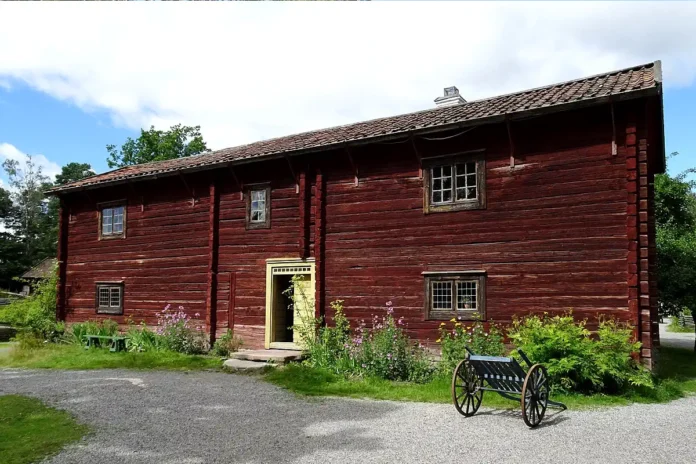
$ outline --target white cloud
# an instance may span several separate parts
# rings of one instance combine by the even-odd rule
[[[153,124],[162,128],[174,123],[199,124],[212,149],[300,131],[427,108],[446,85],[456,85],[469,100],[662,59],[666,85],[690,85],[696,74],[696,34],[692,34],[696,5],[688,3],[578,3],[574,2],[530,4],[421,3],[384,3],[362,4],[135,4],[20,5],[1,4],[0,53],[0,78],[7,83],[20,82],[87,110],[106,110],[117,125],[136,128]]]
[[[0,164],[6,160],[9,159],[18,161],[20,169],[26,169],[26,154],[21,151],[12,144],[0,142]],[[41,154],[32,154],[32,160],[36,167],[40,167],[43,174],[47,176],[51,182],[55,179],[55,175],[61,172],[60,166],[56,163],[51,161]],[[0,187],[4,186],[3,179],[0,178]],[[5,176],[4,170],[0,175]]]

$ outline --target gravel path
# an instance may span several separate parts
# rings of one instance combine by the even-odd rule
[[[568,411],[548,416],[540,428],[531,431],[525,427],[517,411],[480,411],[478,415],[467,419],[457,414],[452,406],[378,401],[301,398],[251,377],[219,373],[142,372],[117,370],[66,372],[0,369],[0,394],[17,393],[38,397],[53,405],[73,412],[81,420],[91,425],[95,432],[80,443],[69,447],[51,461],[55,463],[224,463],[241,462],[258,463],[291,462],[343,463],[382,462],[419,463],[424,462],[597,463],[693,463],[696,455],[696,441],[691,439],[696,428],[696,396],[661,405],[639,405],[594,411]]]

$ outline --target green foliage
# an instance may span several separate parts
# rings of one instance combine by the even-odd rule
[[[14,300],[11,304],[0,310],[0,320],[7,322],[21,331],[28,332],[45,340],[56,340],[62,333],[64,326],[56,322],[56,292],[57,274],[54,269],[48,278],[39,281],[34,290],[33,294],[23,299]]]
[[[69,413],[46,406],[37,399],[15,395],[0,396],[0,456],[3,464],[25,464],[43,461],[47,458],[57,453],[65,446],[82,438],[88,431],[87,427],[78,423]]]
[[[666,329],[668,332],[679,333],[691,333],[695,330],[689,327],[683,326],[679,324],[679,318],[675,316],[671,318],[670,322]]]
[[[164,349],[165,345],[163,337],[147,327],[143,322],[138,326],[130,324],[127,333],[127,349],[131,352],[140,352],[155,351]]]
[[[381,317],[374,315],[372,321],[372,327],[368,327],[363,320],[351,335],[349,323],[344,314],[343,302],[339,300],[331,303],[334,313],[332,324],[319,328],[314,337],[308,337],[304,344],[307,357],[305,364],[312,367],[322,369],[332,373],[390,380],[425,382],[432,378],[433,368],[422,347],[412,342],[405,333],[403,319],[394,320],[391,302],[387,302],[386,315]]]
[[[633,327],[610,320],[600,321],[596,339],[586,327],[586,321],[575,322],[570,313],[551,317],[533,315],[522,318],[515,318],[508,332],[509,339],[535,363],[542,363],[547,369],[553,386],[560,391],[592,392],[590,391],[614,393],[626,390],[630,385],[651,388],[653,384],[650,374],[636,362],[632,355],[640,350],[640,344],[633,340]]]
[[[77,181],[87,177],[94,176],[95,173],[92,169],[90,164],[84,163],[71,162],[61,168],[61,172],[55,176],[55,185],[62,185]]]
[[[505,352],[504,338],[499,328],[491,323],[487,331],[482,322],[464,323],[460,322],[453,318],[449,323],[453,324],[450,330],[444,322],[440,324],[440,337],[436,342],[441,344],[441,360],[439,368],[443,374],[450,375],[458,363],[467,356],[466,346],[477,355],[502,356]]]
[[[85,341],[84,338],[86,335],[103,336],[113,336],[119,333],[119,326],[115,321],[108,319],[107,320],[95,321],[89,321],[82,323],[74,323],[70,326],[71,342],[82,345]]]
[[[655,176],[655,213],[657,230],[656,239],[658,263],[658,281],[660,304],[660,310],[663,315],[676,315],[685,308],[696,308],[696,286],[692,284],[696,281],[696,196],[694,192],[696,182],[687,180],[687,175],[693,173],[693,169],[673,176],[663,174]]]
[[[162,339],[162,348],[179,353],[190,354],[199,354],[207,352],[209,348],[202,327],[196,324],[193,319],[184,312],[184,308],[180,306],[175,310],[168,304],[163,311],[157,314],[158,320],[158,327],[156,332]]]
[[[220,357],[229,357],[230,354],[235,352],[239,350],[243,343],[242,340],[234,335],[232,330],[228,329],[226,333],[215,341],[213,348],[211,350],[210,354]]]
[[[107,145],[107,151],[109,155],[107,162],[110,168],[114,168],[156,161],[160,161],[180,158],[198,154],[209,150],[206,145],[200,132],[200,126],[191,127],[179,124],[172,126],[168,131],[156,130],[153,125],[149,130],[141,130],[141,135],[136,139],[128,138],[119,150],[115,145]]]

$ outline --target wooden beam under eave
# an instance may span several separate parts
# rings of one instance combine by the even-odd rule
[[[506,120],[506,127],[508,136],[510,155],[510,168],[514,168],[515,166],[515,148],[512,135],[511,128],[510,119]]]
[[[179,172],[179,177],[184,185],[187,191],[191,197],[191,206],[195,206],[196,201],[195,196],[195,190],[192,189],[187,182],[184,175],[180,170]]]
[[[345,151],[347,155],[353,171],[354,173],[354,184],[355,186],[359,186],[359,173],[358,168],[356,163],[355,163],[349,148],[345,146]]]
[[[423,177],[422,157],[415,143],[415,137],[413,136],[409,139],[411,139],[411,143],[416,157],[418,162],[419,168],[419,179],[422,179]]]
[[[240,194],[240,200],[243,200],[243,185],[239,180],[236,174],[232,165],[233,164],[228,164],[228,168],[232,177],[235,182],[236,186],[239,190]]]
[[[611,145],[612,155],[615,156],[618,154],[618,149],[616,139],[616,127],[615,120],[614,105],[612,101],[610,104],[610,108],[612,127],[612,140]]]

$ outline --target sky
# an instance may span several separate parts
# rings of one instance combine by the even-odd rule
[[[199,125],[209,148],[217,149],[293,133],[430,108],[445,86],[456,85],[468,101],[655,61],[663,62],[666,149],[682,153],[667,163],[672,174],[696,165],[696,144],[692,135],[696,102],[696,3],[562,2],[491,4],[445,2],[413,3],[386,2],[321,4],[313,3],[137,3],[20,4],[0,3],[0,160],[31,154],[47,175],[54,176],[64,164],[73,161],[90,163],[97,172],[106,172],[106,144],[120,144],[152,125],[163,130],[174,124]],[[0,185],[7,185],[7,177],[0,173]]]

